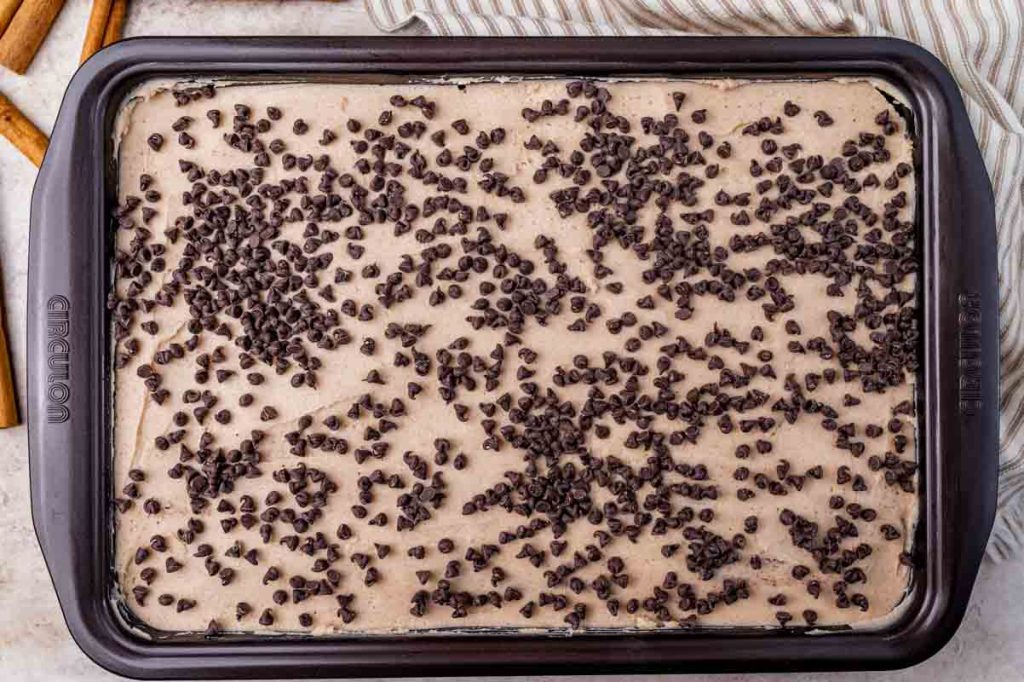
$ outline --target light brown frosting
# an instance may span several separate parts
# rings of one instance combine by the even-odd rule
[[[561,219],[547,194],[568,182],[554,175],[540,186],[530,180],[542,157],[523,145],[532,134],[574,150],[584,128],[569,115],[524,122],[520,109],[565,97],[564,80],[500,83],[377,85],[337,84],[238,85],[220,88],[215,96],[178,107],[168,90],[157,90],[134,102],[122,115],[119,165],[121,197],[138,194],[138,176],[149,173],[162,197],[150,224],[154,243],[165,243],[167,267],[142,296],[152,296],[179,258],[184,240],[169,244],[162,232],[187,210],[180,199],[191,184],[177,168],[178,159],[188,159],[208,170],[252,166],[252,158],[223,144],[235,103],[248,104],[258,119],[270,105],[285,112],[266,139],[279,138],[297,155],[327,153],[338,172],[355,172],[347,118],[373,128],[382,109],[395,111],[389,131],[419,115],[415,109],[390,107],[388,97],[424,95],[438,105],[428,130],[444,129],[454,153],[481,131],[503,126],[508,139],[483,152],[528,195],[521,204],[479,190],[480,169],[472,169],[463,203],[510,213],[506,230],[486,224],[495,240],[533,259],[545,275],[542,256],[532,247],[538,234],[552,236],[571,274],[580,277],[604,315],[583,334],[565,330],[576,315],[560,315],[545,326],[529,324],[522,335],[523,345],[537,351],[536,380],[547,387],[555,367],[571,368],[574,355],[584,354],[598,365],[603,350],[622,348],[636,328],[611,336],[603,321],[632,309],[643,323],[661,322],[671,331],[662,339],[647,340],[633,356],[654,367],[660,346],[681,335],[697,346],[716,325],[744,341],[759,324],[766,336],[742,357],[733,349],[709,348],[735,370],[762,349],[771,351],[777,379],[759,377],[750,385],[772,396],[755,414],[777,418],[769,434],[720,433],[711,418],[698,443],[671,447],[675,461],[705,465],[719,493],[716,501],[673,501],[715,511],[706,527],[728,540],[743,530],[744,517],[758,516],[759,530],[746,535],[739,562],[722,567],[709,582],[686,570],[687,543],[677,529],[659,537],[643,531],[635,543],[620,535],[601,551],[604,557],[574,573],[589,585],[578,597],[564,585],[548,589],[543,574],[596,542],[586,518],[568,526],[566,552],[537,568],[515,557],[524,540],[504,544],[492,564],[508,574],[497,590],[513,585],[524,594],[519,602],[470,609],[467,617],[453,621],[450,608],[432,606],[421,619],[410,615],[410,598],[418,589],[433,589],[449,561],[527,521],[498,508],[464,517],[461,506],[473,495],[501,481],[504,471],[522,468],[522,453],[506,445],[496,452],[483,450],[479,403],[515,389],[516,347],[508,349],[501,388],[489,394],[481,387],[458,397],[471,411],[465,423],[438,396],[434,383],[390,362],[401,345],[383,334],[388,322],[431,324],[416,348],[431,355],[462,335],[471,339],[467,352],[485,357],[502,340],[503,330],[472,331],[464,321],[478,295],[472,278],[463,297],[432,309],[419,289],[412,300],[388,310],[376,303],[374,280],[360,277],[360,268],[374,262],[384,275],[397,271],[401,255],[420,252],[412,233],[395,239],[389,224],[365,227],[366,254],[356,262],[345,251],[345,237],[322,248],[356,276],[334,289],[338,297],[376,305],[372,323],[342,317],[354,343],[320,353],[319,387],[292,388],[286,375],[258,366],[268,381],[257,388],[246,383],[232,341],[206,334],[197,353],[224,347],[234,378],[195,387],[193,355],[160,369],[171,398],[158,406],[136,375],[137,366],[171,343],[188,339],[185,301],[138,316],[160,324],[156,336],[135,332],[142,349],[115,377],[115,494],[135,468],[145,472],[138,500],[116,520],[117,571],[127,606],[147,625],[165,631],[203,630],[212,618],[223,628],[248,631],[377,632],[454,627],[566,628],[563,618],[577,602],[588,605],[584,628],[655,628],[650,612],[612,617],[589,586],[613,555],[624,559],[629,588],[612,588],[616,597],[649,596],[670,569],[702,596],[726,578],[747,580],[751,597],[699,617],[704,625],[775,625],[775,612],[817,611],[819,625],[866,623],[888,615],[906,593],[910,570],[897,560],[913,533],[918,497],[885,484],[882,471],[869,471],[868,457],[893,451],[893,434],[864,438],[864,424],[887,425],[894,406],[913,397],[913,378],[882,393],[864,393],[858,381],[822,383],[810,396],[837,408],[839,424],[855,423],[867,450],[859,459],[833,445],[835,434],[822,429],[820,415],[803,414],[792,426],[768,408],[782,393],[783,377],[840,365],[785,350],[789,341],[830,336],[826,315],[831,308],[852,314],[857,296],[826,297],[827,278],[813,275],[784,277],[796,310],[766,321],[759,300],[720,305],[711,296],[699,299],[691,320],[678,321],[672,304],[658,299],[653,310],[637,309],[636,298],[651,291],[639,278],[645,263],[617,246],[605,249],[605,263],[615,274],[599,281],[588,257],[592,234],[582,213]],[[234,416],[227,426],[208,419],[204,427],[222,447],[233,447],[254,428],[265,430],[260,479],[240,479],[228,500],[251,494],[260,514],[268,491],[289,493],[270,473],[300,463],[320,469],[339,487],[310,533],[321,532],[341,551],[339,593],[354,593],[355,620],[345,626],[330,595],[276,606],[270,596],[296,574],[310,577],[314,558],[278,545],[279,525],[270,544],[263,544],[255,528],[222,533],[215,501],[199,515],[207,529],[188,547],[175,536],[192,515],[183,481],[168,478],[179,448],[159,451],[153,440],[175,429],[172,418],[187,388],[211,389]],[[891,104],[868,82],[637,81],[610,84],[615,112],[633,121],[633,134],[647,140],[636,122],[675,111],[671,92],[685,91],[679,126],[731,142],[732,158],[707,157],[721,166],[720,175],[700,191],[698,206],[671,211],[717,209],[709,225],[711,246],[728,246],[730,236],[768,229],[763,223],[737,227],[728,220],[735,207],[715,207],[713,193],[753,191],[748,166],[763,138],[741,134],[743,127],[763,116],[780,116],[787,99],[803,108],[775,139],[830,159],[862,131],[880,132],[872,119]],[[869,609],[836,608],[830,586],[836,576],[822,576],[810,554],[794,545],[778,516],[785,507],[828,528],[835,515],[827,501],[833,494],[877,511],[875,522],[857,522],[859,537],[844,541],[844,548],[867,542],[874,552],[860,563],[868,582],[849,587],[870,599]],[[342,418],[341,434],[356,448],[370,420],[343,416],[364,392],[385,404],[400,396],[409,412],[390,435],[389,457],[358,465],[352,456],[310,451],[304,459],[290,455],[283,437],[304,414],[314,417],[309,432],[327,432],[321,421],[331,414]],[[353,518],[358,477],[377,469],[415,482],[401,455],[408,450],[422,456],[447,482],[447,502],[413,531],[395,531],[397,490],[375,485],[370,514],[388,513],[388,527],[374,527]],[[754,500],[739,502],[734,472],[740,464],[775,481],[775,466],[784,458],[796,474],[821,464],[825,475],[782,497],[758,489]],[[591,452],[639,467],[650,453],[621,445],[635,425],[608,421],[612,436],[587,442]],[[234,581],[225,588],[191,555],[198,543],[210,543],[219,564],[236,569]],[[900,161],[911,161],[912,143],[902,132],[886,139],[892,160],[868,168],[884,180]],[[686,375],[680,392],[720,378],[706,363],[679,357],[674,367]],[[435,438],[447,438],[470,462],[463,471],[431,462]],[[454,587],[479,593],[491,590],[490,567],[476,574],[465,560]],[[538,608],[528,621],[517,610],[541,592],[566,594],[570,609]],[[859,200],[880,214],[896,192],[879,186],[859,192]],[[142,607],[130,597],[142,569],[151,566],[159,572]],[[192,116],[193,150],[179,148],[170,126],[182,115]],[[381,578],[370,588],[350,558],[354,552],[368,553]],[[156,534],[164,535],[169,548],[136,566],[132,556]],[[841,464],[864,477],[869,490],[859,493],[835,482]],[[730,268],[763,267],[769,248],[750,254],[730,253]],[[773,451],[740,461],[733,451],[759,437],[771,442]],[[223,554],[234,542],[258,551],[259,566]],[[157,594],[196,600],[188,612],[157,604]],[[438,192],[408,179],[402,179],[413,203]],[[557,390],[564,399],[582,402],[588,387],[581,384]],[[300,173],[283,171],[277,156],[265,177],[271,183]],[[411,144],[431,160],[438,153],[428,134]],[[899,528],[903,539],[885,542],[879,529],[884,522]],[[300,243],[304,222],[285,224],[283,236]],[[414,401],[404,395],[409,380],[421,380],[426,390]],[[155,131],[168,138],[162,150],[154,153],[145,141]],[[527,541],[546,552],[552,533],[546,529]],[[221,110],[225,123],[215,130],[204,115],[210,107]],[[280,418],[266,425],[257,416],[266,404],[277,409]],[[339,139],[322,148],[316,141],[324,127],[336,131]],[[270,565],[279,568],[281,579],[264,586],[260,579]],[[465,117],[473,132],[461,137],[448,124]],[[821,128],[811,113],[827,109],[835,124]],[[241,600],[253,605],[253,613],[236,622],[235,607]],[[265,628],[256,621],[264,607],[273,609],[274,625]],[[441,537],[453,539],[456,550],[444,556],[436,548]],[[902,417],[912,442],[901,458],[913,459],[913,419]],[[293,134],[291,122],[300,117],[310,125],[304,137]],[[201,431],[190,419],[185,442],[194,447]],[[161,513],[145,514],[142,499],[159,499]],[[428,548],[423,561],[405,555],[412,544]],[[364,383],[371,368],[380,370],[386,385]],[[913,176],[902,179],[899,188],[914,202]],[[248,391],[256,397],[253,408],[239,409],[238,398]],[[804,581],[790,577],[795,564],[812,567]],[[822,595],[812,599],[804,585],[821,579]],[[378,343],[372,357],[358,351],[366,337]],[[334,536],[343,521],[355,532],[347,541]],[[375,558],[374,542],[391,546],[387,559]],[[671,559],[661,556],[663,544],[682,544]],[[167,556],[184,564],[176,573],[163,570]],[[707,109],[707,123],[691,123],[694,109]],[[802,332],[793,336],[784,330],[786,320],[797,320]],[[296,618],[304,611],[314,618],[311,628],[300,627]],[[432,571],[425,588],[416,581],[416,570]],[[126,248],[133,230],[119,231],[119,247]],[[862,400],[857,406],[842,407],[847,392]],[[684,617],[673,591],[670,608],[675,617]],[[612,499],[606,489],[595,490],[595,503]],[[608,282],[623,282],[623,294],[609,293]],[[355,218],[322,227],[343,231]],[[776,594],[786,595],[785,607],[767,603]],[[659,417],[651,428],[678,429]],[[653,205],[638,220],[653,225]],[[870,345],[863,325],[853,338]],[[435,218],[420,218],[415,227],[430,227]],[[761,558],[760,571],[748,563],[753,555]],[[319,173],[306,172],[314,189]]]

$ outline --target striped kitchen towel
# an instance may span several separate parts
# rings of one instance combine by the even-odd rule
[[[1024,544],[1024,280],[1024,214],[1022,208],[1024,181],[1024,4],[1019,0],[365,0],[368,14],[382,31],[412,27],[442,36],[616,36],[659,34],[896,36],[916,42],[939,56],[957,78],[994,187],[998,225],[1001,344],[1001,470],[997,519],[988,554],[997,559],[1008,557]]]

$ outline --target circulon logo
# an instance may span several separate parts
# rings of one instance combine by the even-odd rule
[[[47,399],[47,422],[53,424],[66,422],[71,416],[66,404],[70,398],[69,367],[70,345],[67,339],[70,329],[70,303],[67,298],[61,295],[54,295],[47,302],[47,366],[48,370],[46,391]]]
[[[983,407],[981,385],[981,296],[974,292],[959,293],[958,302],[959,311],[958,318],[958,370],[959,407],[962,414],[969,416],[979,413]]]

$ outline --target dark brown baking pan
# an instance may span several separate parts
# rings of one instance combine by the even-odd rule
[[[913,44],[889,39],[687,38],[515,40],[379,39],[139,39],[116,44],[89,61],[70,82],[32,198],[28,322],[31,489],[35,527],[69,629],[80,646],[98,665],[137,678],[238,678],[308,676],[388,676],[896,668],[924,660],[949,641],[964,614],[994,516],[997,466],[997,294],[994,209],[991,189],[955,83],[937,59]],[[883,79],[903,95],[916,139],[922,369],[918,378],[920,487],[920,520],[914,545],[912,588],[898,617],[881,629],[814,634],[788,629],[725,629],[616,634],[585,633],[558,637],[509,633],[360,637],[152,637],[132,624],[118,604],[112,555],[110,326],[104,302],[110,287],[116,176],[111,132],[115,115],[129,90],[150,78],[299,77],[339,79],[455,75],[737,77],[789,77],[869,76]]]

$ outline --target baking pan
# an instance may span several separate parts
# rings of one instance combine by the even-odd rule
[[[35,528],[70,632],[88,656],[111,671],[137,678],[444,675],[896,668],[913,664],[935,653],[953,635],[964,614],[994,516],[997,475],[997,288],[994,209],[990,185],[955,83],[937,59],[919,47],[892,39],[742,38],[688,38],[515,40],[383,39],[135,39],[104,50],[77,73],[67,91],[33,195],[31,225],[28,318],[31,493]],[[577,76],[782,77],[870,76],[884,79],[905,97],[916,136],[922,368],[917,382],[920,519],[915,540],[912,588],[897,616],[881,629],[814,634],[780,629],[706,630],[562,636],[487,634],[314,638],[297,636],[149,637],[126,621],[117,606],[112,555],[110,326],[106,311],[117,179],[111,134],[114,117],[127,91],[151,78],[268,77],[350,78],[353,74],[403,76],[516,74]]]

